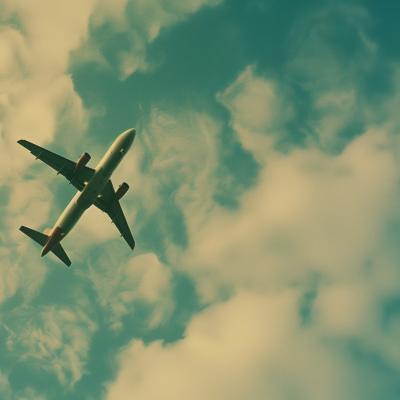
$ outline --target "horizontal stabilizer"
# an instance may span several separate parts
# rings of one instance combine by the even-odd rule
[[[31,229],[21,225],[20,230],[21,231],[32,239],[43,247],[47,242],[49,238],[49,236],[43,233],[41,233]]]
[[[59,242],[51,251],[65,264],[69,267],[71,264],[71,262],[62,246],[61,245]]]
[[[32,239],[43,247],[47,242],[49,238],[49,236],[43,233],[41,233],[21,225],[20,230],[21,231]],[[64,263],[68,266],[70,266],[71,262],[68,257],[61,245],[59,242],[51,251]]]

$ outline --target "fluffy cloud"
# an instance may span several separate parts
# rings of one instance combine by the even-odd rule
[[[390,388],[394,387],[395,379],[387,378],[374,378],[378,367],[356,356],[352,348],[351,335],[341,337],[323,322],[311,326],[301,326],[298,311],[299,293],[295,288],[267,295],[256,295],[248,293],[241,293],[229,301],[212,307],[195,317],[188,327],[184,339],[174,344],[163,347],[159,341],[145,347],[141,341],[133,341],[120,357],[121,369],[117,380],[109,388],[107,400],[137,397],[148,400],[162,397],[166,399],[219,399],[223,398],[236,399],[252,398],[257,399],[273,398],[278,400],[293,399],[319,399],[322,392],[325,399],[360,398],[373,399],[383,391],[390,395],[390,389],[385,389],[385,384]],[[360,307],[360,299],[368,300],[368,295],[358,297],[362,290],[347,296],[348,306],[355,311],[356,322],[349,318],[333,321],[333,325],[349,329],[359,322],[359,329],[367,329],[377,322],[376,315],[368,315],[372,323],[364,324],[362,320],[368,305]],[[329,314],[340,312],[342,303],[320,303],[319,312]],[[360,353],[366,357],[374,351],[361,348]],[[392,368],[387,357],[383,356],[383,363]],[[392,370],[399,375],[398,367]],[[391,349],[397,349],[394,342]],[[361,318],[356,312],[361,312]]]
[[[372,129],[357,139],[339,156],[331,157],[314,150],[298,150],[288,155],[272,154],[267,167],[263,172],[258,186],[241,197],[241,210],[232,212],[216,206],[207,217],[207,223],[191,237],[191,246],[181,261],[187,270],[211,282],[229,282],[235,287],[249,287],[263,289],[300,282],[312,271],[318,271],[330,279],[349,279],[360,274],[369,258],[373,258],[381,236],[387,227],[387,221],[391,218],[397,218],[396,207],[399,167],[392,150],[397,141],[391,139],[386,131]]]
[[[203,226],[191,222],[191,214],[186,213],[190,233],[190,248],[180,257],[179,264],[195,276],[206,299],[211,300],[218,292],[218,285],[263,290],[305,282],[314,272],[330,280],[349,280],[361,275],[366,264],[379,255],[382,247],[381,238],[388,228],[388,221],[399,221],[396,207],[398,192],[396,186],[399,176],[398,140],[395,134],[398,125],[396,113],[388,112],[397,102],[399,87],[394,80],[395,93],[389,93],[376,103],[375,113],[371,113],[372,104],[365,96],[365,75],[377,67],[376,47],[366,37],[367,14],[360,8],[329,7],[325,12],[316,12],[296,25],[291,36],[294,57],[289,60],[282,80],[278,81],[257,74],[255,66],[248,66],[226,90],[218,94],[217,98],[231,113],[230,123],[243,147],[249,151],[263,168],[257,186],[240,197],[240,210],[228,210],[215,204],[202,214]],[[284,153],[278,151],[279,141],[288,136],[293,120],[300,131],[321,124],[321,136],[315,141],[315,132],[307,131],[302,149],[292,146]],[[340,21],[346,24],[349,33],[357,44],[347,56],[340,53],[334,44],[338,34],[337,25]],[[358,134],[342,135],[342,127],[355,120],[362,110],[362,125]],[[297,86],[301,86],[308,97],[295,96]],[[307,110],[302,123],[298,117],[301,110]],[[307,109],[299,105],[299,101],[309,104]],[[345,61],[351,64],[352,69],[345,68]],[[364,57],[368,63],[355,62]],[[352,44],[345,42],[344,48]],[[326,58],[332,60],[325,65]],[[329,21],[328,28],[323,22]]]
[[[3,54],[0,69],[3,73],[0,82],[2,90],[1,102],[3,117],[2,130],[8,138],[19,138],[22,134],[28,139],[32,138],[39,142],[50,141],[54,135],[61,113],[67,113],[80,108],[80,100],[74,92],[70,76],[66,74],[69,62],[69,52],[78,46],[87,33],[88,20],[93,2],[76,2],[65,4],[57,4],[47,1],[42,1],[38,3],[17,2],[5,2],[5,12],[3,16],[3,27],[0,33],[0,48]],[[19,26],[12,23],[14,16],[18,17]],[[84,118],[78,118],[82,124]],[[77,127],[75,120],[72,126]],[[84,113],[81,109],[78,113]]]
[[[81,40],[87,35],[88,21],[93,5],[93,1],[75,2],[64,4],[44,0],[36,3],[20,1],[3,1],[2,8],[0,35],[0,97],[2,142],[0,153],[0,166],[3,181],[9,190],[6,226],[12,231],[5,243],[9,249],[15,246],[9,239],[17,240],[18,228],[22,224],[35,228],[46,221],[52,198],[51,193],[43,186],[43,182],[34,180],[26,180],[29,176],[20,177],[21,173],[26,174],[33,161],[32,155],[15,143],[20,139],[27,139],[41,145],[51,141],[56,133],[61,134],[60,143],[65,145],[67,153],[74,149],[73,138],[82,134],[87,122],[87,114],[78,95],[74,91],[71,76],[67,73],[70,51],[80,45]],[[67,130],[73,132],[68,135],[63,135]]]
[[[33,160],[31,156],[17,145],[16,141],[23,138],[41,144],[51,141],[56,132],[63,133],[65,129],[73,129],[72,137],[81,134],[86,124],[86,116],[79,98],[74,91],[71,78],[67,73],[69,52],[79,45],[80,41],[87,33],[87,25],[92,2],[57,4],[47,1],[33,3],[16,1],[3,3],[2,23],[0,31],[0,51],[2,55],[0,63],[0,94],[2,143],[0,168],[5,182],[9,183],[12,190],[10,208],[10,215],[20,213],[22,209],[17,209],[22,201],[32,204],[32,210],[39,205],[45,195],[49,198],[49,193],[44,190],[36,191],[32,182],[14,184],[21,180],[16,175],[26,170]],[[72,148],[71,136],[61,138],[68,150]],[[10,221],[13,227],[16,221]],[[38,193],[42,199],[37,198]]]

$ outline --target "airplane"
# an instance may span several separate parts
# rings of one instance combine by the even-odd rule
[[[119,202],[129,189],[129,185],[124,181],[115,192],[110,178],[130,148],[134,140],[136,133],[136,129],[129,129],[118,136],[99,163],[95,169],[86,166],[92,157],[86,152],[82,154],[76,163],[25,140],[19,140],[18,143],[30,151],[38,159],[44,162],[66,178],[78,191],[60,216],[52,229],[48,228],[42,233],[23,226],[19,227],[21,231],[43,247],[41,253],[42,257],[51,251],[64,263],[69,267],[71,262],[60,243],[73,228],[86,210],[93,204],[102,211],[106,212],[132,250],[135,246],[135,242],[126,220]]]

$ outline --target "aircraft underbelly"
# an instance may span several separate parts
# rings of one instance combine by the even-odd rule
[[[94,203],[108,181],[110,177],[109,171],[104,168],[100,167],[95,173],[82,192],[78,192],[71,201],[60,217],[55,226],[61,228],[65,233],[65,235],[73,228],[86,210]],[[111,162],[108,166],[111,172],[115,169]]]
[[[71,201],[61,215],[57,221],[54,227],[58,227],[62,229],[65,233],[65,235],[74,227],[85,211],[87,209],[77,203],[77,198],[80,193],[78,192]]]
[[[110,177],[106,175],[102,169],[98,169],[90,181],[84,189],[79,195],[77,199],[77,204],[85,208],[86,209],[90,207],[94,203],[108,181]]]

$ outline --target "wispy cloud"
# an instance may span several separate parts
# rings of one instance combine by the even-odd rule
[[[128,262],[123,262],[119,265],[114,266],[110,268],[111,263],[104,253],[94,265],[89,266],[88,278],[93,282],[94,289],[99,293],[99,303],[107,316],[107,323],[113,330],[120,330],[123,326],[121,319],[127,315],[134,316],[137,304],[144,301],[151,309],[147,317],[150,328],[154,328],[168,320],[174,307],[174,301],[171,295],[170,286],[171,274],[168,268],[160,262],[154,254],[144,254],[133,258]]]
[[[218,0],[208,0],[174,1],[166,3],[158,0],[145,1],[141,0],[120,0],[115,3],[101,0],[97,3],[92,17],[90,26],[92,34],[88,41],[78,50],[74,53],[73,58],[74,63],[84,63],[94,62],[103,68],[115,71],[121,79],[125,79],[136,71],[146,71],[157,66],[150,65],[147,59],[147,46],[159,35],[161,30],[172,26],[187,19],[192,14],[205,6],[216,6],[222,2]]]

